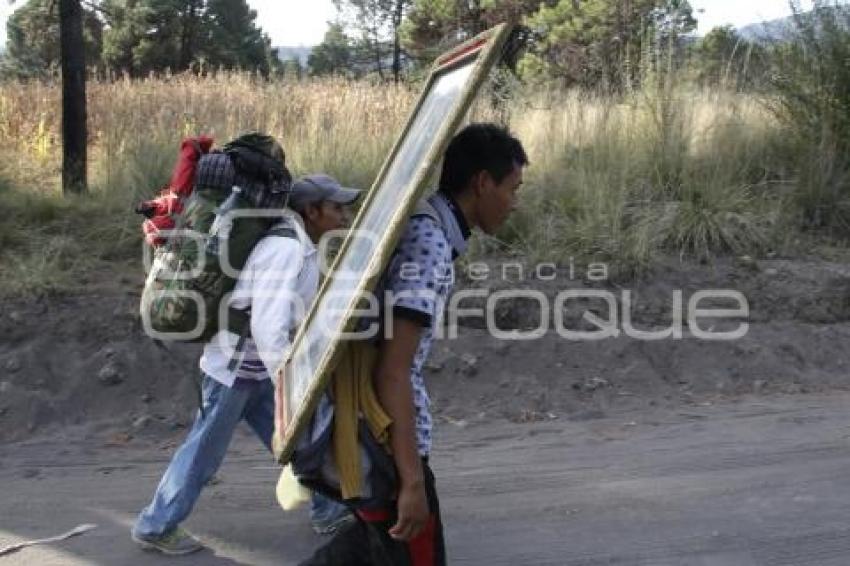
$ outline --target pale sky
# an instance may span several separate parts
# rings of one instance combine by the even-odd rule
[[[315,45],[320,43],[327,28],[327,22],[336,16],[331,0],[248,0],[249,4],[258,12],[257,24],[272,37],[272,45],[283,46]],[[791,13],[787,0],[690,0],[694,9],[704,11],[696,14],[699,22],[698,32],[702,35],[717,25],[731,24],[739,27],[752,23],[784,17]],[[5,43],[5,21],[14,8],[7,0],[0,0],[0,19],[3,25],[2,43]],[[805,9],[811,7],[811,0],[803,0],[801,3]],[[15,5],[22,4],[26,0],[17,0]]]
[[[718,26],[730,24],[736,27],[742,27],[749,24],[772,20],[785,17],[791,14],[788,0],[690,0],[698,22],[698,34],[704,34]],[[804,10],[810,9],[812,4],[811,0],[804,0],[799,3]],[[702,14],[697,10],[703,10]]]
[[[311,46],[321,43],[328,26],[327,22],[334,19],[337,14],[331,0],[248,0],[248,4],[257,11],[257,23],[271,37],[273,46]]]

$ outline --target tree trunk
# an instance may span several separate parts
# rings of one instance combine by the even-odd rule
[[[404,0],[396,0],[394,13],[392,18],[393,36],[393,52],[392,69],[394,82],[398,83],[400,79],[401,69],[401,49],[399,29],[402,21],[403,16]]]
[[[179,67],[179,71],[184,71],[190,67],[194,58],[194,53],[196,45],[196,33],[198,17],[198,9],[197,0],[190,0],[182,19],[180,42]]]
[[[62,91],[62,130],[63,152],[62,185],[63,193],[84,193],[87,189],[87,160],[86,91],[85,84],[86,78],[85,55],[82,20],[82,9],[79,0],[60,0],[60,48]]]
[[[376,27],[371,30],[373,51],[376,67],[380,80],[383,82],[385,78],[383,73],[382,52],[379,34],[377,28],[377,23]]]

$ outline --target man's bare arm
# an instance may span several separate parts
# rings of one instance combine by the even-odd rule
[[[382,343],[375,379],[375,385],[378,397],[384,409],[393,420],[390,429],[393,454],[399,476],[398,521],[389,531],[390,535],[399,540],[411,540],[425,525],[430,515],[425,492],[422,463],[417,448],[415,420],[415,411],[410,373],[416,351],[418,347],[422,328],[420,324],[400,317],[393,317],[393,336]]]

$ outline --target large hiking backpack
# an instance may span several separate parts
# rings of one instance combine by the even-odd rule
[[[282,216],[291,187],[291,176],[285,165],[285,155],[280,145],[269,136],[253,132],[239,137],[224,146],[223,151],[208,152],[212,141],[208,137],[184,140],[171,184],[158,198],[141,204],[137,210],[148,217],[143,227],[147,241],[153,248],[153,259],[140,302],[140,312],[146,332],[153,338],[164,340],[207,341],[221,329],[227,329],[243,337],[247,336],[249,317],[247,312],[231,309],[225,313],[220,308],[223,297],[233,289],[238,276],[254,246]],[[278,235],[294,237],[292,229],[285,229]],[[221,319],[226,314],[227,324]],[[186,189],[187,179],[191,188]]]

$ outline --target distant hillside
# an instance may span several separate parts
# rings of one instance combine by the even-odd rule
[[[294,58],[299,60],[302,66],[306,66],[308,57],[312,50],[312,47],[298,46],[299,47],[280,46],[276,47],[279,59],[282,61],[290,60]]]
[[[763,42],[769,42],[784,41],[794,37],[795,23],[792,16],[785,18],[749,25],[738,30],[742,37],[750,41]],[[848,19],[846,12],[837,14],[836,21],[838,25],[847,25]],[[845,5],[841,5],[835,10],[846,10],[849,8]],[[811,12],[802,14],[803,19],[812,16]],[[822,8],[825,10],[831,9],[829,8]]]
[[[786,39],[793,33],[794,23],[792,17],[788,17],[769,21],[752,24],[743,27],[738,30],[741,36],[745,39],[758,42],[767,41],[781,41]]]

